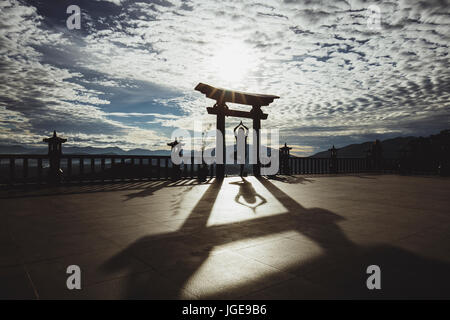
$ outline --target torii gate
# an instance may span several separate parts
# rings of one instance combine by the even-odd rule
[[[253,128],[256,133],[256,154],[257,152],[256,162],[253,166],[253,172],[255,176],[260,176],[260,159],[259,155],[260,145],[260,138],[261,120],[267,119],[268,115],[262,112],[261,107],[263,106],[267,106],[280,97],[273,95],[255,94],[223,89],[221,88],[216,88],[206,84],[200,83],[194,89],[204,94],[209,98],[216,100],[216,102],[213,107],[207,107],[208,114],[213,114],[217,115],[216,129],[222,133],[222,137],[216,136],[216,147],[220,143],[219,139],[222,139],[223,153],[223,157],[225,160],[225,150],[226,146],[225,141],[225,116],[229,116],[253,119]],[[232,110],[227,107],[226,102],[248,105],[252,106],[251,111]],[[216,164],[216,177],[220,179],[224,177],[225,173],[225,164]]]

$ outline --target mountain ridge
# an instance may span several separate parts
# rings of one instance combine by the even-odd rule
[[[139,148],[124,150],[117,146],[101,148],[97,147],[91,147],[63,146],[63,154],[110,155],[149,155],[159,155],[168,156],[172,153],[169,149],[163,150],[150,150]],[[445,132],[449,131],[444,129],[441,133],[427,137],[416,137],[412,136],[391,138],[381,141],[383,152],[383,157],[387,158],[396,159],[400,158],[402,153],[411,141],[430,138],[442,135]],[[360,143],[350,144],[337,149],[337,158],[365,158],[367,152],[374,141],[368,141]],[[0,145],[0,154],[47,154],[47,146],[33,147],[28,147],[21,145]],[[308,156],[312,158],[328,158],[331,153],[327,150]],[[231,147],[230,144],[227,149]]]
[[[97,154],[108,155],[170,155],[170,150],[149,150],[138,148],[128,150],[124,150],[119,147],[110,147],[102,148],[87,146],[89,147],[67,147],[63,146],[63,154],[84,154],[93,155]],[[47,147],[27,147],[19,145],[0,145],[0,154],[47,154]]]
[[[381,141],[381,143],[383,150],[383,157],[388,158],[396,159],[400,158],[402,149],[406,147],[410,141],[411,141],[417,138],[409,135],[408,137],[399,137],[388,139]],[[337,158],[365,158],[367,153],[374,141],[367,141],[362,143],[356,144],[351,144],[337,149]],[[328,158],[330,155],[330,151],[322,151],[315,154],[309,157],[316,158]]]

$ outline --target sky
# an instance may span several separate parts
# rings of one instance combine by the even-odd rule
[[[425,136],[450,127],[450,70],[449,66],[450,22],[450,0],[410,1],[285,1],[142,0],[30,1],[1,0],[0,8],[0,144],[42,145],[42,139],[55,130],[69,140],[66,145],[77,146],[166,149],[173,130],[178,128],[192,130],[194,121],[202,121],[204,128],[215,127],[215,117],[205,111],[215,103],[193,89],[200,82],[229,89],[280,96],[278,100],[262,110],[270,115],[262,124],[263,128],[278,128],[281,142],[287,142],[295,155],[309,155],[330,147],[400,136]],[[69,30],[65,21],[72,15],[65,10],[71,5],[78,5],[81,10],[80,29]],[[242,119],[227,117],[227,127],[232,128]],[[237,105],[228,105],[237,109],[247,109]],[[251,127],[249,119],[243,123]]]

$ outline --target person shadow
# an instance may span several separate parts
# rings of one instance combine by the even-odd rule
[[[449,264],[442,261],[422,257],[408,251],[389,245],[364,246],[356,244],[349,239],[337,223],[345,219],[334,212],[321,208],[305,208],[266,178],[261,177],[257,180],[286,208],[287,212],[227,224],[206,226],[218,194],[224,182],[216,179],[207,189],[182,225],[177,231],[145,236],[134,242],[105,262],[101,268],[103,272],[115,272],[126,269],[129,275],[122,288],[122,298],[131,299],[141,298],[160,299],[197,298],[208,299],[245,297],[244,293],[250,292],[265,285],[274,275],[243,279],[231,286],[224,286],[214,292],[204,292],[195,286],[195,282],[210,281],[214,282],[214,277],[222,277],[224,273],[218,272],[206,261],[216,256],[214,249],[228,244],[272,236],[290,231],[308,239],[320,248],[321,254],[301,261],[294,259],[292,263],[287,263],[278,267],[276,272],[292,275],[320,289],[310,293],[299,284],[293,291],[271,290],[271,299],[291,299],[301,292],[308,298],[356,298],[361,299],[384,298],[423,298],[450,297],[450,287]],[[367,286],[367,268],[371,265],[378,265],[382,272],[382,290],[369,290]],[[134,267],[130,260],[130,256],[145,263],[151,269],[144,273]],[[210,270],[212,279],[198,279],[197,270],[204,269]],[[253,191],[245,184],[252,184],[248,181],[238,183],[242,193]],[[274,255],[282,257],[286,254],[279,247]],[[226,268],[219,265],[216,267],[226,273]],[[299,246],[298,256],[305,254]]]
[[[239,190],[235,197],[234,201],[239,204],[245,206],[249,208],[256,214],[256,209],[261,206],[267,203],[266,198],[256,192],[255,188],[253,186],[248,180],[241,176],[242,181],[232,182],[230,184],[239,186]],[[243,199],[244,201],[240,200]]]

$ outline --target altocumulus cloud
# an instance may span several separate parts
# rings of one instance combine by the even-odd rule
[[[4,143],[16,138],[31,144],[54,128],[74,138],[72,144],[113,145],[154,148],[162,146],[173,128],[192,129],[192,119],[214,120],[204,110],[212,103],[192,89],[200,81],[234,89],[280,95],[281,99],[266,109],[270,116],[263,126],[279,128],[282,139],[295,146],[298,154],[308,154],[335,144],[339,145],[369,139],[415,134],[429,134],[448,127],[450,106],[450,78],[448,49],[450,30],[449,1],[409,1],[387,2],[345,1],[188,1],[162,0],[134,2],[126,0],[92,1],[59,1],[51,6],[40,1],[18,1],[8,0],[1,3],[0,58],[0,138]],[[69,4],[78,4],[82,11],[81,31],[65,29],[66,9]],[[380,10],[381,24],[378,30],[367,26],[367,7],[377,5]],[[141,98],[130,99],[134,95]]]

